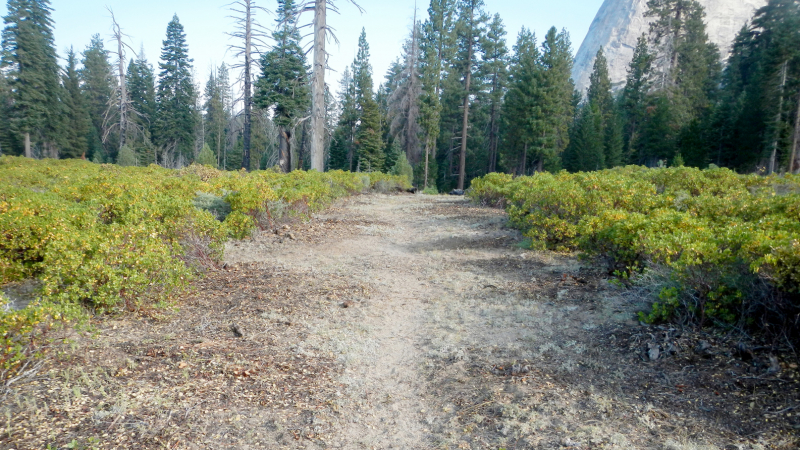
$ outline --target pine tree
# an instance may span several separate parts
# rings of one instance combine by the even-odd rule
[[[136,59],[131,60],[127,68],[126,77],[130,102],[128,110],[129,117],[128,132],[131,137],[127,143],[134,151],[140,164],[147,165],[156,163],[156,151],[152,141],[156,112],[155,83],[155,73],[153,67],[148,63],[142,49]]]
[[[510,71],[509,87],[504,106],[502,125],[503,146],[500,152],[500,165],[506,170],[516,174],[526,174],[528,165],[530,148],[538,136],[533,128],[534,120],[532,116],[534,112],[540,73],[539,60],[540,56],[536,41],[535,35],[523,27],[518,36],[513,49],[514,53],[511,64]]]
[[[500,119],[504,94],[506,89],[508,73],[508,51],[505,38],[506,34],[505,28],[499,14],[495,14],[492,21],[489,25],[485,39],[482,45],[485,63],[483,69],[488,83],[490,87],[488,113],[489,118],[488,135],[488,155],[487,172],[493,172],[497,170],[497,165],[500,136]]]
[[[458,59],[461,64],[453,64],[461,75],[463,80],[462,104],[461,145],[459,155],[457,189],[463,190],[465,186],[467,165],[466,161],[469,133],[469,117],[472,78],[478,60],[479,44],[483,38],[485,31],[484,27],[488,19],[483,11],[483,0],[459,0],[459,19],[456,28],[457,32],[460,57]]]
[[[337,125],[334,132],[331,144],[329,163],[329,168],[351,171],[355,170],[356,159],[355,152],[355,139],[356,125],[358,121],[358,114],[355,83],[352,77],[351,71],[349,67],[344,70],[340,84],[338,103],[339,107]]]
[[[0,66],[5,72],[11,89],[9,119],[9,129],[17,137],[14,141],[22,143],[21,151],[28,157],[34,156],[34,149],[38,150],[39,156],[58,157],[58,148],[61,142],[63,129],[63,106],[59,101],[62,94],[56,52],[54,46],[52,11],[49,0],[9,0],[7,6],[8,13],[4,18],[5,27],[2,33],[2,58]]]
[[[91,123],[80,87],[80,82],[77,67],[76,55],[71,47],[67,54],[67,66],[62,76],[62,81],[65,91],[63,100],[67,123],[65,129],[61,158],[76,158],[85,157],[88,150],[88,144],[87,140]]]
[[[131,106],[134,112],[132,119],[138,126],[148,137],[152,135],[152,127],[155,120],[156,112],[155,77],[155,72],[152,66],[148,62],[142,50],[135,60],[133,58],[129,63],[126,75]]]
[[[619,104],[619,112],[623,125],[623,132],[624,150],[623,159],[627,162],[635,162],[638,154],[636,148],[639,137],[641,124],[643,123],[646,111],[646,98],[651,86],[650,78],[651,74],[653,57],[649,52],[646,35],[640,36],[627,72],[626,82],[621,94]]]
[[[303,50],[300,45],[300,35],[296,25],[297,9],[292,0],[278,0],[278,26],[272,36],[275,44],[271,50],[263,55],[261,61],[261,75],[256,84],[255,104],[261,108],[273,110],[273,118],[279,129],[280,147],[279,166],[286,172],[292,169],[290,165],[292,151],[291,146],[293,126],[298,118],[308,111],[310,104],[310,88],[308,84],[308,71]]]
[[[563,155],[563,162],[564,168],[572,172],[585,171],[593,171],[602,169],[606,166],[604,142],[603,115],[598,103],[590,101],[583,105],[577,118],[571,134],[571,140]]]
[[[174,157],[182,156],[186,161],[194,158],[194,140],[193,133],[196,118],[195,111],[195,93],[191,73],[192,61],[188,56],[188,48],[185,34],[176,14],[167,26],[166,38],[163,42],[157,91],[157,107],[154,140],[163,152],[174,150]]]
[[[442,111],[441,94],[443,77],[445,66],[450,60],[455,49],[454,32],[455,0],[432,0],[428,9],[428,18],[422,27],[423,37],[421,41],[422,63],[421,71],[422,87],[420,114],[420,125],[424,134],[424,166],[420,171],[423,189],[436,183],[438,168],[436,161],[436,146],[441,130],[441,115]]]
[[[614,167],[622,164],[622,139],[619,120],[612,93],[611,81],[609,77],[607,61],[601,48],[597,52],[592,73],[590,77],[590,84],[587,94],[587,103],[593,106],[599,115],[600,125],[600,134],[604,151],[603,164],[607,167]]]
[[[395,72],[392,77],[387,77],[387,86],[395,87],[391,93],[387,93],[387,115],[390,121],[392,137],[400,142],[398,143],[406,155],[407,162],[418,164],[420,160],[422,149],[420,138],[422,131],[420,125],[420,99],[422,92],[422,88],[419,69],[421,56],[419,44],[420,35],[415,16],[411,36],[404,47],[403,64],[397,63]]]
[[[657,133],[669,131],[670,139],[659,141],[659,136],[641,137],[649,143],[643,153],[647,156],[649,164],[664,160],[670,161],[682,152],[677,146],[682,142],[691,142],[691,162],[703,165],[707,158],[708,149],[700,138],[684,139],[679,137],[689,132],[689,126],[695,130],[694,135],[698,135],[697,121],[710,114],[717,95],[721,66],[719,52],[716,46],[708,42],[704,20],[705,14],[701,5],[696,0],[649,0],[646,15],[655,18],[651,25],[651,34],[654,52],[653,69],[654,89],[659,93],[648,102],[649,124],[647,128]],[[672,149],[665,146],[666,141],[672,144]],[[661,123],[665,118],[669,118],[670,123]]]
[[[110,125],[113,121],[113,110],[110,106],[116,83],[109,60],[109,52],[104,48],[104,43],[99,34],[95,34],[83,54],[82,68],[80,72],[83,91],[94,131],[90,130],[89,143],[91,151],[100,150],[103,154],[102,158],[106,156],[112,161],[116,160],[116,152],[115,137],[111,131]]]
[[[12,109],[12,92],[5,74],[0,70],[0,155],[7,154],[14,154],[14,137],[11,131],[10,125],[10,121]]]
[[[542,44],[540,60],[540,82],[535,104],[534,115],[534,127],[537,137],[534,147],[537,164],[536,169],[540,171],[546,167],[555,168],[562,152],[569,143],[569,125],[573,119],[574,109],[573,101],[574,83],[570,77],[573,63],[570,40],[566,29],[558,33],[554,26],[548,32]]]
[[[355,138],[355,145],[358,156],[358,166],[360,171],[381,171],[383,167],[385,157],[381,129],[381,119],[378,105],[375,101],[373,91],[372,70],[369,60],[369,46],[366,40],[366,34],[363,28],[359,39],[357,56],[353,66],[356,100],[359,112],[359,121]]]

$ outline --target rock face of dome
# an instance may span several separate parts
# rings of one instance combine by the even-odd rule
[[[602,47],[608,60],[610,77],[614,87],[620,87],[625,81],[627,68],[632,57],[638,37],[649,31],[649,18],[644,17],[647,0],[605,0],[592,23],[586,36],[576,55],[572,76],[579,91],[585,93],[597,51]],[[755,10],[765,5],[768,0],[697,0],[705,8],[707,31],[710,40],[719,46],[722,56],[726,58],[733,40],[744,24],[751,19]]]

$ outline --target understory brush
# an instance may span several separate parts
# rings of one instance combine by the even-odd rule
[[[533,246],[561,251],[580,251],[608,262],[609,271],[625,282],[647,270],[658,270],[664,282],[650,312],[641,314],[642,319],[651,322],[679,319],[692,322],[751,327],[777,335],[798,334],[800,314],[800,176],[776,176],[740,175],[726,169],[648,168],[629,166],[603,171],[571,174],[564,172],[513,178],[509,175],[492,174],[473,180],[469,195],[474,201],[506,208],[511,223],[522,230]]]
[[[0,309],[0,374],[9,377],[27,356],[36,338],[58,322],[85,316],[87,310],[97,313],[145,308],[178,293],[203,269],[214,265],[221,259],[224,242],[229,238],[244,239],[257,227],[269,228],[275,216],[303,216],[324,208],[337,198],[368,191],[378,185],[384,190],[410,187],[404,178],[377,173],[357,174],[335,171],[326,173],[297,171],[286,174],[273,171],[225,172],[207,166],[193,165],[180,170],[169,170],[153,165],[143,168],[95,164],[80,160],[37,160],[3,156],[0,163],[0,287],[36,278],[41,287],[32,305],[17,311],[2,302]]]

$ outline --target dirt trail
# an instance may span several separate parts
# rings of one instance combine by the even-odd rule
[[[2,448],[57,448],[74,440],[86,448],[136,448],[481,449],[726,449],[795,448],[798,400],[796,372],[784,364],[780,378],[765,375],[764,354],[746,362],[731,356],[721,338],[665,327],[644,327],[632,318],[639,305],[636,292],[614,287],[600,269],[569,256],[526,250],[500,210],[474,206],[461,197],[409,195],[371,195],[347,199],[307,222],[291,224],[227,246],[225,267],[209,273],[175,314],[146,318],[122,318],[98,321],[94,333],[74,333],[71,346],[49,360],[37,375],[6,389],[4,413],[9,420],[0,442],[14,444]],[[657,359],[647,357],[654,347],[662,353]],[[705,343],[700,351],[692,351],[700,338]]]

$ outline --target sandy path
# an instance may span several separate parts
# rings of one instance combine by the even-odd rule
[[[504,211],[472,205],[461,197],[410,195],[366,195],[347,199],[308,220],[227,245],[226,264],[193,283],[193,291],[171,309],[96,318],[91,331],[65,330],[69,338],[32,375],[0,390],[0,418],[5,418],[0,448],[195,449],[595,449],[742,450],[798,448],[800,377],[795,363],[784,358],[778,376],[771,372],[769,349],[751,354],[747,360],[733,352],[735,337],[672,326],[643,326],[633,319],[644,292],[614,287],[598,263],[580,262],[573,256],[526,250],[519,233],[506,227]],[[655,361],[647,356],[651,349],[661,350]]]
[[[342,298],[329,306],[328,313],[309,325],[314,330],[307,343],[335,354],[344,367],[339,400],[324,419],[335,437],[319,447],[348,449],[497,448],[732,448],[759,448],[753,440],[737,437],[743,430],[729,423],[725,406],[695,406],[690,399],[673,401],[675,383],[693,383],[680,365],[647,364],[638,352],[659,330],[642,329],[635,320],[636,299],[609,284],[602,270],[586,267],[571,257],[526,250],[517,245],[522,236],[506,227],[503,211],[473,206],[462,197],[398,196],[373,195],[351,199],[314,219],[318,222],[342,220],[360,221],[340,236],[328,236],[320,242],[286,241],[278,245],[250,244],[228,253],[231,262],[270,261],[292,270],[311,271],[318,280],[344,277],[365,287],[364,297]]]

